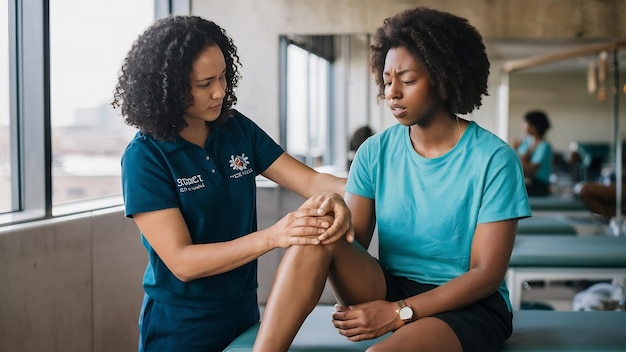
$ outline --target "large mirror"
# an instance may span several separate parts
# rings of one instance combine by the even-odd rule
[[[572,185],[581,181],[597,181],[606,173],[621,174],[621,148],[614,147],[622,144],[626,121],[623,111],[626,107],[626,54],[624,41],[580,44],[535,44],[526,51],[542,54],[506,62],[503,67],[502,83],[508,85],[508,95],[500,98],[508,107],[508,116],[501,116],[509,121],[508,131],[511,138],[519,134],[524,114],[531,109],[543,109],[550,118],[552,125],[546,138],[551,144],[555,152],[553,183],[557,194],[566,195],[573,191]],[[523,46],[509,47],[505,49],[510,52],[523,49]]]
[[[626,110],[626,51],[621,48],[614,53],[605,46],[611,42],[604,41],[567,43],[495,41],[485,42],[491,62],[489,93],[480,109],[465,118],[472,119],[509,141],[519,136],[524,113],[535,108],[547,112],[552,124],[547,136],[558,158],[567,160],[577,145],[603,144],[609,153],[602,161],[594,159],[592,167],[584,166],[569,181],[589,180],[598,177],[599,168],[615,162],[613,146],[616,128],[622,131],[626,130],[626,116],[620,112]],[[350,156],[349,140],[360,127],[369,126],[376,133],[396,122],[376,97],[377,91],[368,67],[368,47],[371,39],[368,33],[333,35],[280,35],[280,90],[281,144],[311,166],[340,165]],[[614,119],[615,115],[620,116],[618,128]]]
[[[367,53],[370,37],[366,34],[344,35],[284,35],[280,37],[280,86],[281,144],[285,146],[289,152],[315,168],[331,165],[345,165],[350,148],[348,141],[353,133],[362,126],[370,126],[373,131],[381,131],[386,123],[382,118],[381,107],[376,101],[376,93],[369,71]]]

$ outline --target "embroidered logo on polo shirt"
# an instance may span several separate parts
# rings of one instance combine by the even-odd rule
[[[229,176],[232,178],[239,178],[246,175],[253,173],[253,170],[248,168],[248,166],[250,163],[249,158],[243,153],[240,155],[231,155],[229,162],[229,166],[234,170],[239,171]]]
[[[180,193],[191,191],[195,191],[206,187],[203,179],[201,174],[197,174],[189,177],[182,177],[176,179],[177,185]]]

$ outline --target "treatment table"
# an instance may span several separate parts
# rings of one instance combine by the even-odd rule
[[[586,211],[587,209],[583,203],[579,199],[571,197],[566,197],[554,195],[550,195],[546,196],[529,196],[529,200],[530,206],[532,211],[562,211],[560,212]]]
[[[522,284],[527,281],[540,280],[548,281],[553,280],[615,280],[619,284],[626,287],[626,237],[600,236],[529,235],[517,235],[506,276],[507,285],[510,292],[510,298],[513,309],[519,309],[521,304]]]
[[[536,215],[531,217],[522,219],[518,221],[518,225],[517,234],[536,234],[540,233],[559,234],[576,234],[577,230],[573,222],[567,217],[563,215]]]
[[[589,312],[576,312],[530,310],[526,311],[514,311],[513,326],[513,334],[505,344],[502,352],[554,352],[558,351],[581,352],[609,352],[626,351],[626,334],[624,330],[626,326],[626,312],[605,311]],[[289,352],[337,352],[364,351],[370,346],[388,335],[384,335],[378,339],[356,342],[351,342],[344,337],[339,335],[331,323],[331,315],[334,310],[332,305],[318,305],[308,317],[295,338]],[[226,348],[223,352],[251,352],[259,325],[257,323],[241,335]]]

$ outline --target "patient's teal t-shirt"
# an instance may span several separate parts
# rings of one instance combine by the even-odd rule
[[[379,240],[379,261],[394,275],[404,277],[422,283],[441,285],[469,270],[471,245],[477,224],[531,216],[521,164],[516,152],[501,139],[471,121],[455,147],[444,155],[434,158],[425,158],[416,153],[411,144],[408,127],[398,124],[368,139],[358,150],[350,171],[345,191],[374,200]],[[510,309],[508,291],[503,280],[499,290]]]

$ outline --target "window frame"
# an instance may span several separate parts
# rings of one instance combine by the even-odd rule
[[[9,50],[9,103],[11,186],[11,210],[6,213],[0,213],[0,226],[45,219],[122,205],[122,196],[81,201],[68,206],[63,205],[52,207],[52,135],[50,101],[50,35],[49,18],[50,0],[31,1],[25,0],[8,0]],[[191,14],[191,0],[154,0],[154,20],[172,14]]]
[[[279,36],[279,120],[280,128],[279,143],[288,153],[288,132],[289,116],[288,76],[289,46],[294,45],[307,52],[308,57],[306,74],[307,98],[306,107],[307,144],[309,147],[304,162],[310,166],[316,166],[310,151],[311,143],[311,119],[316,118],[311,115],[311,81],[313,79],[317,81],[317,78],[311,78],[310,55],[316,56],[318,60],[325,60],[328,64],[328,70],[324,89],[326,102],[325,107],[326,122],[324,123],[326,136],[323,155],[324,167],[334,166],[336,153],[334,140],[335,136],[332,132],[332,128],[334,119],[334,101],[335,93],[333,83],[335,79],[334,68],[335,62],[334,49],[334,44],[330,40],[330,46],[327,42],[325,46],[316,46],[325,39],[317,41],[313,38],[317,36],[301,36],[295,40],[286,35]],[[329,50],[329,46],[333,47]]]

